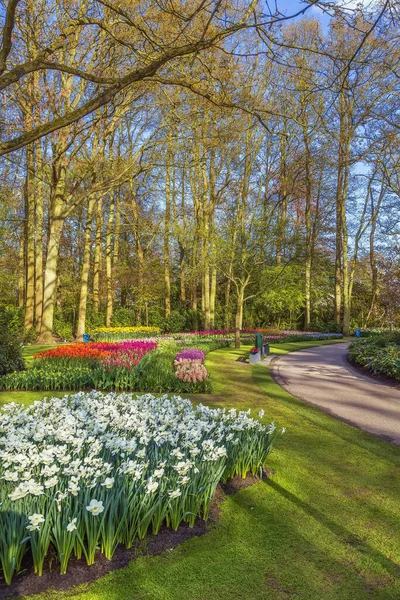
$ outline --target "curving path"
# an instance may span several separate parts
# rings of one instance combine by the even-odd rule
[[[400,445],[400,388],[387,385],[360,373],[347,362],[348,343],[340,343],[293,352],[274,359],[270,366],[273,377],[280,385],[294,396],[319,407],[323,410],[351,424],[393,443]]]

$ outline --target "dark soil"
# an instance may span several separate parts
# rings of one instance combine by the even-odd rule
[[[396,388],[400,388],[400,381],[394,378],[387,375],[381,374],[375,374],[367,367],[360,365],[357,363],[347,355],[347,359],[350,365],[362,375],[367,376],[386,385]]]
[[[217,488],[212,503],[208,523],[198,517],[193,528],[189,528],[188,524],[181,524],[176,531],[163,526],[158,535],[150,535],[144,540],[137,540],[131,550],[119,545],[112,560],[108,560],[98,552],[94,565],[88,566],[83,558],[79,560],[72,556],[69,562],[67,574],[63,575],[59,573],[56,557],[50,550],[45,563],[43,576],[39,577],[33,571],[33,566],[28,553],[24,560],[21,572],[14,576],[12,584],[8,587],[4,581],[0,581],[0,599],[10,599],[42,593],[50,589],[55,590],[65,590],[85,583],[89,583],[104,576],[110,572],[124,567],[137,558],[146,555],[158,555],[181,544],[192,537],[204,535],[216,522],[220,515],[220,506],[226,497],[235,493],[260,481],[261,479],[250,474],[244,479],[238,476],[229,480],[224,484],[220,483]],[[262,479],[267,478],[273,474],[273,470],[264,470]]]

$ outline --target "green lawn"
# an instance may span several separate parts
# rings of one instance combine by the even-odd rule
[[[5,392],[0,392],[0,407],[7,402],[18,402],[27,405],[46,396],[52,396],[61,397],[65,394],[62,392],[46,392],[46,393],[38,391],[31,392],[17,391],[9,391]],[[57,346],[47,346],[32,345],[28,346],[25,346],[23,350],[23,356],[27,367],[30,367],[32,363],[34,354],[38,352],[52,348]]]
[[[246,346],[240,350],[224,349],[209,353],[207,366],[214,380],[214,394],[200,399],[213,405],[265,411],[265,420],[275,419],[276,424],[287,428],[267,462],[275,471],[273,477],[227,498],[222,507],[222,518],[205,536],[193,539],[160,556],[139,558],[128,566],[82,588],[32,597],[36,599],[117,600],[190,600],[263,599],[286,600],[290,599],[331,600],[400,599],[400,476],[400,449],[349,426],[294,398],[272,381],[267,365],[261,364],[252,367],[242,362],[250,348]],[[293,344],[281,344],[271,350],[281,352],[293,349]]]

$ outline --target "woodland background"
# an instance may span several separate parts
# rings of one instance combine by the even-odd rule
[[[165,331],[267,326],[348,333],[354,326],[400,325],[400,168],[400,55],[398,7],[390,2],[345,8],[329,2],[297,3],[291,11],[257,2],[187,2],[176,0],[166,2],[12,0],[1,3],[3,34],[0,56],[1,121],[0,166],[0,302],[16,321],[23,321],[27,339],[49,343],[55,334],[67,340],[99,325],[160,325]]]

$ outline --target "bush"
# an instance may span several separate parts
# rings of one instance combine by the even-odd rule
[[[325,321],[318,321],[314,322],[309,326],[312,331],[324,333],[342,333],[342,328],[340,324],[333,320]]]
[[[357,364],[367,368],[374,374],[382,374],[400,380],[400,332],[391,332],[379,335],[377,334],[369,337],[355,341],[349,346],[349,358]]]
[[[360,333],[361,337],[369,337],[379,335],[386,333],[399,333],[400,331],[398,328],[395,328],[382,327],[378,328],[368,328],[360,329]]]
[[[136,322],[135,315],[134,311],[130,309],[119,307],[114,310],[112,318],[112,327],[127,327],[134,326]]]
[[[58,317],[55,317],[54,322],[54,326],[53,330],[54,334],[64,342],[66,341],[70,341],[74,338],[72,324],[68,322],[64,321]]]
[[[180,332],[185,330],[187,326],[187,319],[185,311],[178,311],[176,310],[171,312],[170,318],[163,321],[161,325],[162,330],[167,333],[173,333]]]
[[[12,314],[3,307],[0,307],[0,377],[14,371],[19,371],[25,368],[25,365],[22,356],[22,330],[15,325],[12,318]]]

